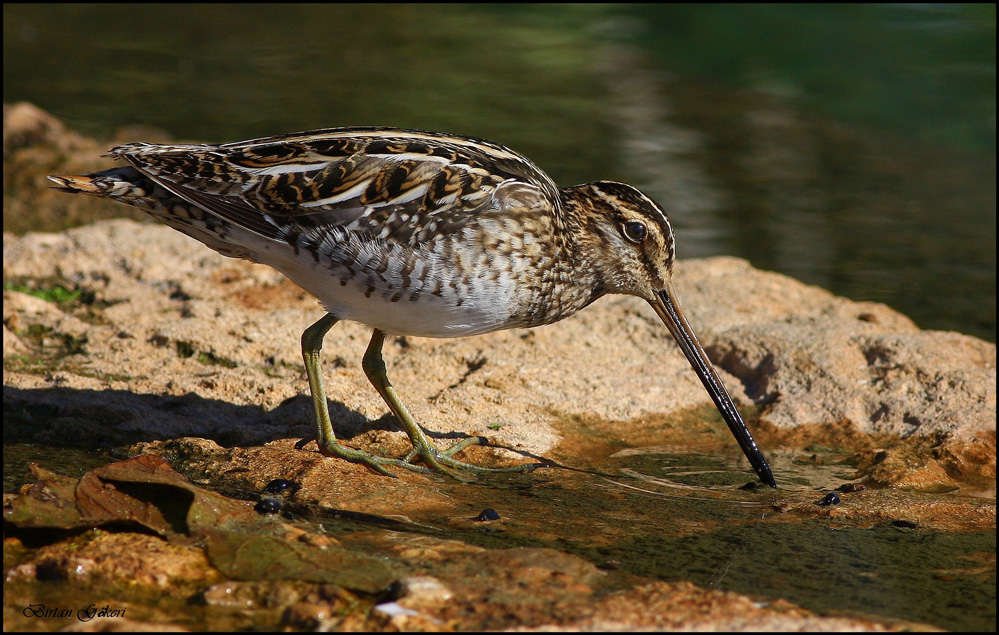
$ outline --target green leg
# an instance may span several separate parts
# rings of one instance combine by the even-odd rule
[[[386,469],[385,464],[394,464],[418,471],[429,471],[423,468],[395,459],[377,457],[365,451],[348,448],[339,443],[335,436],[327,407],[325,391],[319,362],[324,336],[338,320],[335,316],[328,314],[304,331],[302,338],[302,351],[313,400],[316,419],[316,439],[320,452],[327,456],[337,457],[351,462],[363,464],[384,475],[394,477],[392,473]]]
[[[492,472],[527,471],[535,469],[539,465],[531,464],[497,469],[477,466],[454,459],[452,455],[471,445],[477,444],[482,441],[478,436],[460,441],[449,449],[442,451],[434,446],[420,427],[414,420],[408,410],[387,378],[386,369],[381,352],[385,335],[382,331],[375,329],[362,361],[362,367],[370,381],[402,425],[413,443],[413,449],[405,459],[406,464],[417,457],[432,470],[463,480],[447,468]]]
[[[402,425],[413,443],[414,451],[430,469],[459,478],[439,462],[445,457],[429,440],[421,428],[416,424],[408,410],[387,378],[386,369],[381,353],[385,333],[375,328],[371,339],[362,360],[362,367],[369,380]]]
[[[413,444],[413,451],[404,459],[378,457],[364,451],[345,447],[336,438],[329,415],[319,361],[324,337],[329,330],[338,320],[335,316],[327,314],[307,329],[302,335],[302,351],[313,400],[316,419],[316,441],[322,454],[365,465],[385,476],[395,477],[385,466],[392,465],[424,473],[436,471],[464,481],[449,468],[496,472],[534,470],[539,464],[531,464],[502,469],[483,468],[453,459],[452,455],[468,446],[481,442],[480,437],[466,439],[443,451],[437,449],[414,420],[386,376],[386,369],[381,353],[384,340],[384,332],[375,330],[362,360],[362,367],[367,377],[405,429]],[[426,467],[413,464],[412,460],[420,458]]]

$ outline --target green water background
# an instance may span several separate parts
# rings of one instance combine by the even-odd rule
[[[493,139],[525,153],[563,185],[605,178],[632,182],[661,203],[674,221],[680,258],[731,254],[854,299],[885,302],[927,328],[956,330],[996,341],[995,5],[488,5],[4,5],[4,102],[27,100],[55,114],[72,128],[108,140],[120,127],[139,124],[163,129],[176,139],[221,142],[321,127],[382,124],[445,131]]]

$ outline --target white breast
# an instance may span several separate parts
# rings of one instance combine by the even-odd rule
[[[301,247],[296,254],[291,245],[268,240],[266,246],[257,240],[256,260],[274,267],[318,299],[326,311],[340,319],[356,321],[391,334],[441,338],[460,337],[498,330],[508,326],[511,308],[516,306],[516,282],[509,276],[495,276],[483,263],[463,262],[460,271],[476,271],[478,275],[459,276],[457,267],[431,252],[422,253],[406,277],[407,286],[403,286],[403,253],[411,247],[389,243],[389,253],[385,252],[386,243],[352,245],[351,250],[357,252],[349,265],[354,274],[334,256],[324,255],[317,260]]]

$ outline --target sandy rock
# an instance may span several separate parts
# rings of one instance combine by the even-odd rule
[[[717,258],[704,292],[720,306],[727,297],[734,314],[743,313],[747,319],[731,318],[716,311],[705,320],[710,329],[723,329],[707,347],[724,368],[741,379],[748,397],[765,408],[763,418],[783,429],[802,424],[847,421],[863,432],[896,434],[900,436],[942,434],[966,439],[974,436],[974,431],[995,428],[995,345],[955,332],[921,331],[909,319],[881,304],[850,301],[773,273],[755,271],[744,261]]]
[[[28,347],[15,335],[13,331],[3,324],[3,355],[5,359],[9,356],[13,356],[18,355],[23,356],[29,353]],[[6,297],[5,299],[5,307],[6,305]]]
[[[40,145],[66,148],[80,137],[70,134],[59,120],[36,106],[25,101],[14,104],[3,104],[3,153],[5,157],[20,149]]]
[[[4,235],[4,279],[38,287],[54,284],[81,291],[79,302],[53,303],[18,292],[5,292],[4,325],[21,344],[31,346],[27,333],[44,329],[46,338],[33,351],[49,363],[5,373],[4,403],[49,404],[71,419],[101,418],[100,433],[109,444],[183,436],[210,437],[224,443],[255,443],[309,433],[311,416],[300,353],[300,333],[322,314],[315,300],[267,267],[224,258],[165,226],[117,219],[54,234]],[[976,431],[995,429],[995,345],[950,332],[920,331],[910,320],[882,305],[852,302],[778,274],[759,271],[737,258],[680,261],[675,277],[681,303],[738,404],[763,406],[763,419],[779,427],[847,421],[862,431],[972,438]],[[484,435],[515,448],[543,454],[559,440],[552,424],[560,417],[583,415],[620,420],[705,405],[709,397],[651,309],[636,298],[611,296],[559,324],[537,329],[506,331],[456,340],[390,338],[384,350],[390,377],[420,422],[433,431]],[[352,437],[388,411],[359,368],[369,331],[360,324],[342,323],[328,333],[324,350],[324,369],[333,418],[341,434]],[[51,342],[85,343],[67,351]],[[9,353],[23,350],[13,341]]]
[[[98,218],[126,217],[141,218],[143,211],[115,210],[101,201],[87,197],[69,197],[51,188],[52,184],[45,177],[49,174],[83,174],[107,168],[108,160],[100,156],[107,150],[108,145],[66,129],[63,123],[48,113],[30,103],[3,104],[3,223],[5,231],[56,230]]]

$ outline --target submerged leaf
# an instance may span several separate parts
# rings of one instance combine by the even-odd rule
[[[385,590],[397,577],[383,560],[336,545],[317,546],[288,540],[280,537],[245,531],[205,530],[204,539],[211,563],[230,578],[242,580],[271,580],[292,579],[336,584],[352,590],[373,593]]]

